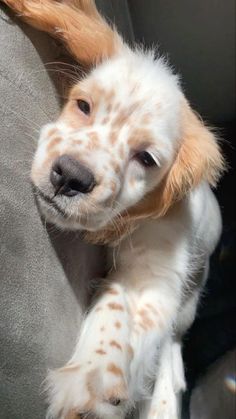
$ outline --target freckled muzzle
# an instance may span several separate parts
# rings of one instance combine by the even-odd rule
[[[92,191],[96,184],[94,176],[92,172],[85,166],[77,160],[71,156],[67,155],[63,155],[57,158],[52,167],[50,175],[50,181],[53,186],[55,191],[55,195],[64,195],[70,197],[76,196],[80,193],[86,194]]]

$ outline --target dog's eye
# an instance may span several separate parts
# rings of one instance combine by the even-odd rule
[[[86,115],[89,115],[90,113],[90,105],[87,101],[82,99],[78,99],[77,101],[77,105],[80,110]]]
[[[142,152],[138,152],[135,156],[136,160],[137,160],[145,167],[151,167],[157,164],[156,162],[150,153],[146,151],[140,151]]]

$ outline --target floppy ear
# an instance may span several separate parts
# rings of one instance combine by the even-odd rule
[[[211,186],[215,186],[224,168],[224,160],[215,136],[203,123],[192,110],[184,97],[181,110],[182,126],[182,133],[179,150],[172,166],[165,180],[162,195],[162,206],[160,214],[165,214],[173,203],[182,199],[189,191],[195,187],[202,181],[207,181]]]
[[[32,26],[49,33],[55,37],[63,41],[66,47],[74,58],[82,64],[89,66],[101,61],[105,58],[113,55],[122,45],[122,40],[115,29],[111,28],[99,13],[93,0],[66,0],[62,1],[48,0],[0,0],[14,10],[21,18]]]

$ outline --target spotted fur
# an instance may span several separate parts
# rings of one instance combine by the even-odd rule
[[[41,210],[47,219],[65,229],[83,230],[88,241],[108,243],[112,268],[106,280],[100,281],[101,289],[84,321],[74,353],[66,366],[48,375],[49,417],[65,419],[77,418],[82,414],[102,419],[124,419],[127,413],[135,407],[140,406],[135,417],[142,419],[178,419],[180,394],[185,388],[184,370],[181,353],[181,338],[193,321],[201,289],[207,277],[209,257],[215,247],[221,231],[221,220],[218,205],[209,187],[215,185],[223,169],[223,159],[215,136],[194,113],[183,94],[178,78],[161,58],[155,58],[154,53],[127,46],[115,29],[110,28],[98,12],[92,0],[41,0],[40,5],[35,0],[3,0],[29,23],[60,38],[77,60],[86,63],[89,73],[71,89],[66,103],[58,120],[43,127],[33,163],[31,176],[37,192]],[[55,195],[50,179],[50,171],[55,160],[66,153],[90,169],[96,180],[96,186],[89,194],[70,197]],[[144,167],[136,157],[143,151],[149,152],[156,164],[152,167]],[[90,106],[90,114],[84,114],[78,106],[78,100],[85,100]]]

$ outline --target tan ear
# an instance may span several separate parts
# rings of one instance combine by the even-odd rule
[[[169,172],[165,181],[162,198],[162,207],[161,212],[164,214],[173,203],[182,199],[188,192],[199,184],[203,180],[207,181],[211,186],[215,186],[224,168],[224,159],[215,136],[203,123],[196,115],[190,107],[185,98],[182,105],[182,137],[180,140],[180,147],[174,162]]]
[[[86,66],[91,66],[103,60],[104,58],[112,56],[122,46],[122,40],[116,31],[108,25],[99,13],[93,0],[65,0],[60,2],[53,0],[0,0],[14,10],[21,18],[32,26],[49,33],[55,37],[63,41],[66,47],[75,59]]]

